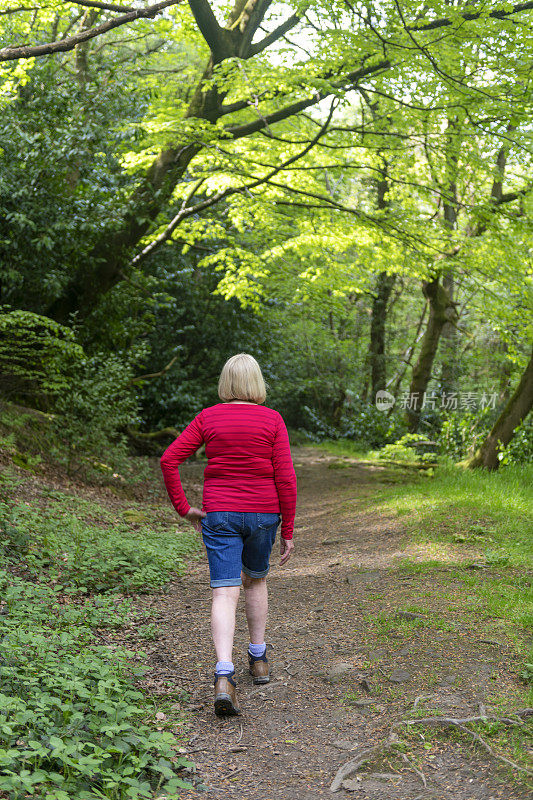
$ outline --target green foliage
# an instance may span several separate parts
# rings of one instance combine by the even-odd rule
[[[43,800],[152,798],[161,796],[177,800],[195,767],[178,753],[181,742],[155,719],[153,703],[136,685],[147,671],[144,654],[101,642],[103,629],[130,629],[139,631],[141,640],[157,636],[149,611],[141,612],[126,594],[160,590],[172,575],[185,569],[185,556],[192,556],[198,545],[191,527],[149,525],[149,514],[140,515],[138,507],[128,507],[84,498],[78,491],[68,494],[34,481],[31,486],[31,504],[26,498],[27,482],[19,480],[9,468],[0,473],[3,501],[0,505],[0,619],[0,794],[17,799],[29,795]]]
[[[307,433],[310,440],[316,442],[323,442],[327,440],[348,441],[356,449],[363,451],[369,448],[380,447],[386,445],[390,446],[405,429],[405,421],[400,414],[394,413],[388,416],[371,404],[364,401],[350,393],[342,411],[338,427],[332,424],[322,417],[311,407],[305,405],[300,411],[300,421],[301,429]]]
[[[83,269],[85,277],[94,266],[89,255],[93,244],[103,232],[105,224],[119,212],[127,189],[132,186],[132,178],[120,168],[120,155],[137,134],[127,121],[138,120],[145,103],[132,85],[124,92],[121,76],[109,71],[104,80],[80,82],[72,79],[71,72],[52,58],[26,62],[26,69],[14,79],[9,92],[4,85],[3,97],[10,96],[10,102],[4,105],[0,119],[0,152],[2,159],[2,172],[0,180],[0,256],[1,302],[47,314],[53,303],[67,291],[70,279],[77,269]],[[61,9],[61,19],[67,24],[65,9]],[[0,71],[0,84],[8,67]]]
[[[406,424],[402,415],[397,412],[386,415],[373,404],[366,403],[357,398],[353,398],[343,420],[341,429],[343,437],[359,443],[363,446],[378,447],[394,442],[406,429]]]
[[[406,434],[397,441],[386,445],[379,450],[378,454],[378,458],[385,460],[393,460],[409,462],[431,462],[435,461],[435,455],[431,452],[419,452],[424,450],[427,443],[427,437],[420,434]]]
[[[7,512],[7,508],[5,505],[0,520],[0,527],[1,535],[0,548],[4,557],[14,556],[18,558],[24,557],[28,552],[30,547],[31,537],[28,531],[15,524]]]
[[[50,409],[57,397],[69,389],[69,373],[74,365],[79,364],[83,356],[83,349],[76,342],[72,330],[55,322],[47,317],[23,310],[11,310],[3,306],[0,310],[0,392],[5,396],[32,403],[37,408]]]
[[[219,402],[217,391],[218,376],[225,360],[236,352],[243,351],[252,352],[261,362],[267,331],[261,332],[261,319],[254,316],[251,311],[242,309],[237,300],[224,301],[222,297],[213,294],[218,278],[212,269],[200,269],[191,255],[181,255],[177,246],[159,255],[153,267],[163,296],[159,306],[155,311],[155,322],[149,338],[149,355],[139,367],[139,373],[153,373],[164,367],[173,357],[177,357],[173,365],[163,376],[140,384],[140,414],[148,430],[156,429],[170,425],[184,428],[201,408]]]
[[[371,408],[349,406],[349,398],[370,396],[369,325],[378,275],[393,272],[397,282],[386,309],[384,362],[388,384],[404,390],[418,351],[416,324],[422,310],[421,281],[437,269],[453,278],[454,298],[462,309],[461,331],[436,356],[430,387],[440,391],[446,371],[460,390],[491,386],[505,368],[514,380],[531,331],[527,313],[531,305],[531,195],[523,189],[531,169],[530,139],[531,103],[527,92],[531,42],[519,34],[531,11],[513,11],[512,17],[464,19],[460,10],[440,1],[425,10],[405,5],[405,25],[394,2],[369,3],[366,14],[317,3],[304,15],[304,4],[296,0],[286,10],[299,16],[293,38],[248,58],[229,50],[212,72],[205,68],[209,50],[188,4],[179,4],[154,19],[138,21],[65,54],[0,66],[1,99],[0,148],[4,167],[0,181],[0,300],[71,323],[79,316],[78,340],[86,357],[101,357],[103,375],[85,361],[62,395],[57,427],[64,431],[64,454],[57,454],[70,473],[124,472],[124,426],[139,423],[145,427],[184,426],[201,407],[216,402],[216,376],[227,355],[247,349],[259,358],[272,388],[268,399],[295,429],[306,430],[315,438],[344,436],[371,448],[393,443],[405,432],[400,416],[383,417]],[[80,10],[52,0],[40,8],[7,8],[0,18],[3,40],[9,44],[65,37],[79,26],[107,20],[113,12]],[[263,131],[234,138],[226,127],[253,124],[318,92],[337,98],[330,128],[309,148],[325,117],[323,106],[310,106],[301,114],[282,114]],[[442,435],[442,453],[455,458],[478,440],[482,428],[448,420]],[[145,373],[161,370],[177,355],[172,368],[158,379],[138,385],[142,395],[139,416],[128,380],[128,366],[141,362]],[[131,256],[155,240],[187,206],[187,210],[165,245],[133,268]],[[430,436],[439,434],[439,415],[423,411],[421,423]],[[424,22],[447,16],[446,37],[434,36]],[[365,94],[356,93],[351,70],[367,69]],[[279,25],[279,10],[271,7],[263,21],[265,33]],[[383,41],[391,64],[371,73],[383,57]],[[180,152],[178,169],[160,170],[174,161],[170,154]],[[20,465],[35,468],[23,453],[14,454]],[[415,25],[418,49],[409,38],[408,24]],[[209,202],[222,191],[224,200],[208,210]],[[504,464],[516,457],[510,450],[501,456]],[[493,203],[499,185],[504,202]],[[154,185],[142,181],[150,168]],[[506,351],[485,359],[504,343]],[[464,332],[469,346],[458,346]],[[230,9],[220,7],[220,22]]]
[[[439,447],[439,452],[453,460],[458,461],[475,451],[491,429],[495,416],[494,412],[487,407],[478,411],[466,413],[452,412],[444,412],[440,429],[437,435],[437,440]]]
[[[94,644],[94,628],[102,624],[104,617],[120,623],[121,617],[111,608],[97,605],[98,599],[86,600],[76,606],[60,595],[58,590],[16,578],[1,570],[0,589],[3,601],[0,623],[0,791],[13,798],[28,796],[56,800],[104,798],[123,800],[130,798],[149,798],[162,794],[169,798],[179,798],[179,789],[190,787],[182,772],[194,766],[176,752],[180,742],[169,732],[156,730],[148,724],[144,695],[133,684],[147,670],[132,659],[135,654],[122,648]]]
[[[320,442],[326,439],[334,439],[338,437],[338,432],[334,426],[330,424],[324,419],[312,408],[304,404],[299,410],[299,422],[302,430],[308,434],[311,441]]]
[[[533,684],[533,663],[528,663],[525,664],[524,668],[520,674],[521,679],[528,684]]]
[[[66,467],[68,473],[83,470],[86,476],[100,472],[111,474],[124,465],[127,453],[127,441],[123,431],[126,426],[137,421],[137,391],[131,380],[133,376],[133,362],[139,357],[136,351],[127,354],[100,352],[87,356],[76,339],[74,331],[43,316],[27,311],[2,309],[0,313],[0,391],[3,396],[51,413],[40,420],[41,428],[50,422],[56,436],[48,453]],[[40,463],[41,455],[17,452],[16,447],[11,458],[20,466],[31,471]],[[15,427],[15,440],[24,421],[34,429],[40,421],[20,411],[3,422]],[[11,441],[6,440],[3,445],[13,450],[13,436]]]
[[[498,453],[498,458],[502,467],[511,464],[529,464],[533,463],[533,415],[529,414],[515,431],[513,437],[506,447],[500,449]]]
[[[436,438],[439,446],[439,452],[454,461],[459,461],[474,453],[490,431],[497,417],[495,410],[486,407],[476,411],[467,413],[455,412],[448,412],[443,414],[441,426]],[[498,456],[501,467],[512,464],[529,464],[533,459],[533,418],[529,415],[516,430],[511,440],[507,446],[499,449]]]
[[[53,414],[46,413],[11,403],[2,403],[0,414],[0,449],[13,460],[18,460],[22,466],[33,468],[42,463],[42,453],[49,453],[55,439],[55,433],[53,425]]]
[[[108,477],[124,468],[127,457],[127,437],[122,431],[129,425],[138,421],[137,410],[137,396],[135,388],[131,383],[133,368],[125,355],[103,352],[83,357],[69,373],[67,386],[55,404],[56,415],[54,421],[58,442],[53,449],[53,454],[57,461],[65,465],[68,474],[82,470],[86,476],[100,472]]]
[[[0,550],[7,557],[22,559],[29,574],[37,578],[45,571],[50,577],[71,590],[82,592],[148,592],[161,589],[174,571],[181,572],[184,568],[184,557],[195,549],[195,539],[188,529],[169,530],[161,527],[142,525],[132,526],[120,519],[109,519],[109,526],[91,525],[74,512],[60,504],[54,503],[44,509],[34,509],[25,505],[12,506],[2,502],[0,506],[0,528],[2,535]]]

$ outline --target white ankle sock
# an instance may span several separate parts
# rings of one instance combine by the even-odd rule
[[[248,651],[253,657],[258,658],[264,655],[266,648],[266,643],[263,642],[262,644],[255,644],[249,643]]]
[[[216,663],[215,672],[218,674],[231,674],[234,670],[234,666],[233,662],[229,661],[219,661]]]

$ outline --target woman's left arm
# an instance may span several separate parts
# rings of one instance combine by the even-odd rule
[[[179,465],[195,452],[204,442],[202,420],[202,412],[200,412],[186,428],[164,452],[160,460],[160,464],[166,489],[172,504],[180,516],[185,517],[192,510],[183,490],[179,473]]]

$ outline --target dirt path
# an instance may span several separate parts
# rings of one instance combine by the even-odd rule
[[[195,792],[184,792],[183,797],[258,800],[315,800],[333,797],[330,786],[339,768],[365,747],[385,741],[392,722],[408,715],[414,704],[433,714],[461,717],[476,715],[494,693],[495,679],[504,696],[518,696],[512,651],[503,644],[482,641],[454,608],[425,620],[396,613],[408,603],[430,597],[436,578],[396,572],[394,560],[405,553],[400,519],[362,511],[359,498],[377,492],[384,473],[375,467],[355,465],[347,469],[328,468],[338,459],[307,448],[292,450],[298,475],[299,498],[295,534],[296,553],[287,566],[280,569],[277,541],[269,580],[270,614],[267,635],[273,677],[268,687],[253,687],[246,665],[247,634],[241,594],[234,652],[242,716],[220,720],[214,716],[212,702],[213,650],[209,634],[210,588],[205,556],[156,603],[162,633],[151,652],[152,681],[170,682],[187,693],[190,719],[187,725],[187,750],[197,766]],[[336,796],[380,800],[425,800],[431,798],[461,800],[524,800],[529,794],[512,776],[464,738],[441,731],[438,736],[420,728],[406,762],[399,753],[377,756],[344,783]],[[190,464],[183,472],[191,501],[198,501],[203,464]],[[375,621],[381,620],[377,636]]]

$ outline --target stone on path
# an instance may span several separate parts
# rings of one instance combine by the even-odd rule
[[[341,784],[342,788],[348,791],[357,791],[361,789],[362,785],[361,781],[346,779]]]
[[[327,677],[327,680],[331,683],[337,683],[341,681],[344,676],[352,669],[352,663],[348,662],[339,662],[333,665],[329,670]]]
[[[424,619],[424,615],[418,613],[406,611],[399,610],[396,614],[397,619],[413,620],[420,619]]]
[[[347,740],[336,740],[332,742],[333,746],[340,750],[346,750],[346,751],[350,750],[357,745]]]
[[[412,673],[405,669],[399,668],[395,668],[389,676],[389,680],[394,683],[402,683],[410,680],[412,676]]]

